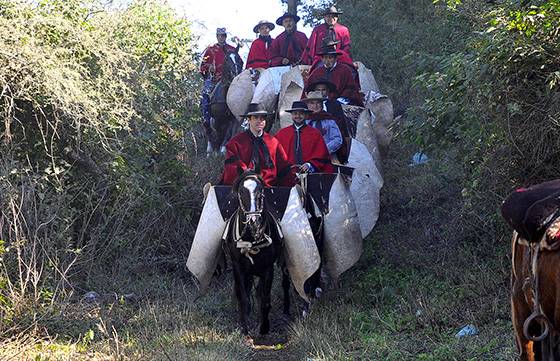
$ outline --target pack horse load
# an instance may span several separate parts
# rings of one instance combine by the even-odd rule
[[[201,105],[210,151],[219,149],[225,158],[222,179],[216,184],[207,183],[204,188],[204,205],[187,261],[187,267],[198,281],[201,291],[207,290],[220,260],[227,259],[231,262],[241,330],[245,335],[249,334],[248,320],[253,277],[260,279],[256,288],[260,316],[259,333],[266,334],[270,329],[269,317],[274,265],[279,265],[283,275],[284,313],[290,313],[290,290],[292,286],[300,297],[305,313],[325,288],[338,286],[341,274],[349,270],[361,257],[364,239],[372,232],[379,215],[380,191],[383,185],[381,159],[386,154],[391,139],[390,126],[393,121],[393,107],[389,98],[381,94],[372,72],[361,63],[351,61],[349,29],[338,23],[340,12],[332,6],[323,13],[324,23],[315,28],[310,39],[296,29],[299,16],[283,14],[276,22],[286,30],[273,40],[268,33],[276,26],[271,22],[261,19],[253,29],[258,37],[252,44],[246,70],[240,66],[236,48],[226,44],[225,27],[217,30],[218,43],[205,50],[200,71],[206,78]]]

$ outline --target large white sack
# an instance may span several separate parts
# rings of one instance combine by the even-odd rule
[[[254,92],[252,100],[253,103],[258,103],[262,105],[270,112],[275,111],[276,101],[276,96],[280,94],[281,88],[281,83],[282,75],[290,70],[290,66],[286,66],[282,67],[274,67],[264,70],[260,75],[259,80]]]
[[[292,124],[291,115],[284,110],[291,109],[292,102],[300,100],[304,90],[304,80],[302,72],[309,70],[310,66],[306,65],[294,66],[287,72],[282,75],[281,84],[281,89],[279,99],[278,107],[280,123],[281,128],[288,126]]]
[[[245,113],[253,97],[255,86],[252,81],[250,70],[246,69],[236,76],[232,81],[226,96],[226,101],[229,108],[239,121],[243,121],[240,115]]]
[[[362,253],[363,247],[363,240],[357,211],[354,199],[350,190],[350,183],[346,176],[342,174],[338,174],[334,181],[329,194],[329,202],[328,211],[324,218],[324,264],[330,276],[336,281],[340,275],[354,265],[359,259]]]
[[[298,185],[291,189],[285,212],[280,222],[280,226],[284,237],[284,255],[287,268],[294,287],[298,293],[304,300],[309,301],[304,289],[305,282],[316,272],[320,265],[320,255],[316,245],[311,227],[308,220],[307,215],[302,202],[302,188]]]
[[[347,166],[354,168],[350,190],[354,199],[359,218],[361,231],[363,238],[367,237],[374,227],[379,216],[380,200],[380,190],[383,185],[383,179],[375,164],[375,162],[364,144],[354,139],[352,143],[350,154]]]
[[[205,291],[210,283],[213,273],[216,268],[220,253],[222,252],[222,238],[223,232],[226,226],[226,222],[222,217],[219,207],[216,194],[214,187],[204,186],[208,191],[203,208],[191,247],[187,261],[187,267],[192,274],[196,277],[199,282],[201,292]]]
[[[382,167],[382,160],[377,137],[374,129],[374,125],[376,121],[375,116],[370,110],[366,108],[362,112],[359,117],[357,127],[356,135],[356,139],[365,145],[374,160],[375,163],[378,170],[381,171]]]
[[[356,62],[358,66],[358,72],[361,92],[365,94],[371,91],[379,92],[379,88],[377,84],[373,74],[371,70],[367,68],[364,64],[360,62]]]
[[[370,92],[366,94],[365,101],[365,106],[372,111],[375,117],[374,129],[382,155],[386,154],[392,138],[390,127],[392,125],[394,118],[394,113],[392,101],[387,96],[374,92]]]

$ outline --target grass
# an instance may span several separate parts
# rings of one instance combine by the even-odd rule
[[[482,239],[473,232],[462,206],[461,172],[450,157],[433,157],[428,164],[410,168],[407,163],[415,150],[397,140],[385,165],[385,185],[382,195],[381,219],[366,242],[364,255],[358,264],[344,275],[341,289],[328,291],[314,306],[308,318],[288,322],[281,317],[280,286],[275,284],[272,316],[275,333],[263,342],[278,345],[276,351],[259,351],[244,347],[237,326],[237,310],[232,298],[231,274],[227,274],[216,280],[206,295],[199,295],[191,279],[180,272],[165,273],[142,266],[105,276],[99,275],[89,286],[99,292],[135,293],[135,300],[128,302],[109,302],[91,305],[78,298],[52,308],[39,319],[34,329],[19,336],[4,340],[0,346],[0,360],[327,360],[514,360],[516,355],[509,313],[508,287],[509,269],[509,244],[505,240]],[[474,324],[480,331],[478,335],[457,339],[454,335],[466,324]]]

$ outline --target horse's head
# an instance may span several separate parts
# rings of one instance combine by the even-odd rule
[[[233,185],[232,191],[237,194],[239,205],[239,210],[244,221],[249,225],[254,236],[258,235],[259,231],[263,226],[263,214],[265,210],[264,199],[264,188],[262,179],[258,174],[251,170],[248,170],[240,175]]]
[[[227,50],[225,54],[224,64],[222,70],[222,79],[228,82],[230,82],[239,74],[243,71],[243,65],[244,65],[243,61],[239,55],[238,50],[239,50],[239,46],[233,50]]]

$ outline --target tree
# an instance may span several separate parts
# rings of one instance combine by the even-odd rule
[[[299,1],[297,0],[287,0],[288,6],[288,13],[296,15],[297,13],[297,6]]]

